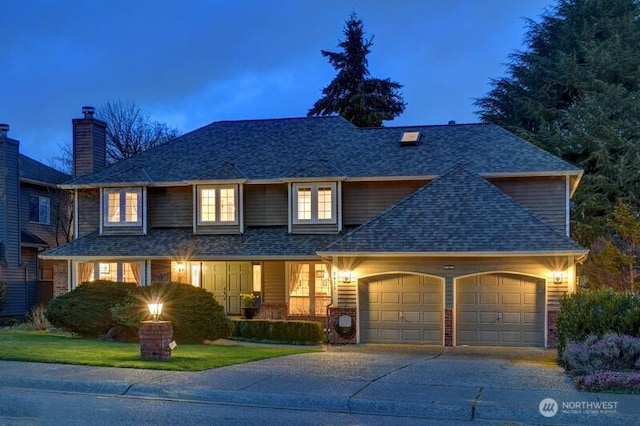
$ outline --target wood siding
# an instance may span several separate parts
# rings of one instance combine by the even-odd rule
[[[245,222],[246,226],[286,226],[288,221],[287,200],[287,184],[270,184],[268,185],[243,185],[244,191],[244,204]]]
[[[191,186],[185,187],[149,188],[147,193],[149,198],[147,199],[149,228],[181,227],[192,227],[193,221],[193,190]]]
[[[282,304],[286,303],[286,263],[283,261],[264,261],[262,270],[263,274],[263,299],[262,303],[273,304]]]
[[[84,236],[99,230],[101,214],[100,209],[99,189],[84,189],[78,191],[78,237]]]
[[[291,234],[321,234],[338,233],[338,227],[337,223],[335,224],[293,224],[291,228]]]
[[[98,120],[92,119],[72,119],[73,131],[74,176],[77,177],[103,169],[106,164],[106,129],[104,123]]]
[[[565,177],[541,177],[537,178],[516,178],[492,179],[491,182],[518,202],[528,208],[534,213],[553,227],[566,234],[566,214],[567,210],[566,201],[566,186]]]
[[[363,223],[367,220],[377,215],[387,208],[408,196],[416,190],[428,182],[423,181],[396,181],[392,182],[344,182],[342,188],[343,222],[345,226],[359,225]]]
[[[196,225],[196,233],[201,235],[214,234],[224,235],[233,234],[240,234],[241,232],[239,223],[235,225]]]
[[[51,188],[29,184],[21,183],[20,203],[21,229],[35,235],[48,243],[50,247],[55,247],[67,242],[64,235],[60,230],[59,226],[70,226],[69,218],[70,210],[69,199],[66,194],[58,190]],[[31,196],[46,197],[50,199],[50,221],[48,225],[29,221],[29,200]]]

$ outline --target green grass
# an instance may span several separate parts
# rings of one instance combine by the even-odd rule
[[[5,330],[0,332],[0,360],[22,361],[112,367],[183,371],[198,371],[269,358],[316,351],[312,348],[284,346],[280,347],[268,346],[218,345],[213,344],[191,345],[179,345],[172,353],[172,359],[167,361],[149,361],[140,359],[140,346],[136,343],[105,342],[95,339],[74,338],[69,334]]]

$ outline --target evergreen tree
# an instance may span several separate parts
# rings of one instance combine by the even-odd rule
[[[559,0],[556,6],[543,15],[539,23],[528,21],[527,49],[511,55],[506,77],[492,81],[492,91],[476,101],[482,119],[501,125],[582,168],[586,172],[573,201],[572,230],[574,238],[587,247],[611,231],[611,220],[617,201],[625,201],[634,212],[640,211],[640,187],[639,182],[640,154],[640,8],[638,0]]]
[[[362,21],[353,13],[342,32],[346,38],[338,44],[342,51],[338,52],[321,51],[322,55],[328,58],[329,62],[337,71],[337,75],[322,91],[323,96],[318,100],[308,112],[307,116],[324,116],[336,113],[348,120],[358,127],[373,127],[382,125],[383,120],[391,120],[401,114],[404,110],[406,105],[402,96],[399,91],[402,85],[389,79],[370,78],[367,56],[373,43],[373,38],[365,39]]]

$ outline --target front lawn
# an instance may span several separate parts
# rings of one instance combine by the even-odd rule
[[[308,347],[220,345],[211,344],[193,345],[179,345],[172,353],[172,359],[168,361],[148,361],[140,359],[140,346],[136,343],[126,343],[106,342],[95,339],[87,339],[75,338],[66,333],[51,333],[8,330],[0,331],[0,360],[54,363],[112,367],[184,371],[198,371],[269,358],[316,351]]]

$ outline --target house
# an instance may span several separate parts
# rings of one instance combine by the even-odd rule
[[[19,141],[8,137],[9,126],[3,123],[0,127],[0,165],[4,171],[0,177],[0,234],[0,281],[6,282],[6,295],[0,302],[0,317],[23,316],[34,306],[39,303],[46,303],[52,296],[53,267],[51,262],[38,260],[38,253],[48,248],[57,246],[68,241],[70,237],[66,231],[70,230],[69,204],[64,194],[57,188],[57,184],[67,181],[69,176],[19,153]]]
[[[175,281],[208,289],[230,314],[240,314],[240,293],[253,291],[261,296],[261,315],[276,318],[315,317],[328,319],[331,342],[400,342],[458,345],[554,346],[559,297],[576,288],[576,266],[588,252],[569,238],[569,203],[583,171],[493,124],[465,124],[359,129],[340,117],[323,117],[215,122],[110,167],[104,165],[104,124],[88,113],[74,121],[74,149],[84,168],[62,187],[75,193],[75,241],[48,251],[40,257],[53,262],[56,295],[71,290],[82,282],[103,279],[130,281],[145,285],[154,282]]]

